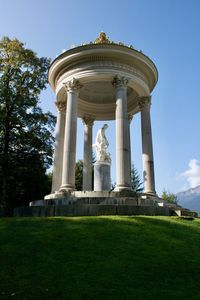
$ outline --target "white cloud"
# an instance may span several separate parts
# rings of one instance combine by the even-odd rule
[[[180,174],[180,177],[185,178],[189,186],[189,188],[193,188],[199,185],[200,185],[200,162],[196,159],[191,159],[189,162],[187,170]]]

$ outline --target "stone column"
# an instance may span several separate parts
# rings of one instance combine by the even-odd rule
[[[75,190],[75,179],[76,147],[76,143],[77,121],[77,103],[78,91],[80,87],[78,80],[74,79],[64,84],[67,91],[67,102],[66,113],[65,134],[64,143],[63,162],[62,181],[62,185],[59,191],[71,191]]]
[[[93,121],[94,121],[90,116],[86,116],[83,118],[84,128],[84,150],[83,169],[83,191],[92,191],[92,137]]]
[[[128,115],[128,120],[129,124],[128,129],[128,138],[130,153],[129,157],[130,161],[129,163],[130,165],[130,172],[131,170],[132,163],[131,158],[131,137],[130,128],[131,122],[133,118],[133,115]]]
[[[126,190],[131,190],[130,169],[130,156],[129,125],[127,111],[127,87],[128,80],[123,77],[117,77],[117,75],[114,79],[113,84],[116,90],[116,186],[115,190],[117,191]]]
[[[155,195],[156,193],[155,189],[154,168],[153,152],[152,137],[151,124],[150,111],[151,101],[151,97],[140,97],[138,103],[139,107],[141,111],[141,119],[142,141],[142,151],[143,169],[144,191],[146,193]]]
[[[60,102],[56,102],[57,112],[57,122],[56,126],[55,143],[54,160],[53,169],[52,188],[52,193],[54,193],[59,190],[62,182],[62,176],[63,156],[64,137],[65,127],[66,105],[66,103]]]

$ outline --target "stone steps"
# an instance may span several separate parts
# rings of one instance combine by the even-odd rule
[[[53,216],[87,216],[110,215],[151,215],[153,216],[158,215],[169,216],[170,212],[169,208],[165,208],[157,206],[146,206],[124,205],[108,205],[99,204],[101,205],[95,204],[79,204],[75,203],[70,205],[49,205],[43,206],[21,207],[14,209],[14,217],[29,217],[38,216],[42,217]]]
[[[187,216],[198,217],[197,213],[188,210],[176,205],[172,205],[164,202],[159,198],[155,196],[144,194],[135,194],[137,193],[127,191],[122,193],[114,192],[76,192],[73,194],[67,194],[63,197],[46,198],[45,200],[38,200],[30,203],[29,207],[19,207],[14,210],[14,216],[86,216],[109,215],[150,215],[154,216],[158,215],[163,216]]]

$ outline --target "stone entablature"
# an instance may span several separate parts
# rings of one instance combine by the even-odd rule
[[[148,85],[148,79],[145,74],[144,74],[138,69],[128,64],[123,63],[119,61],[119,62],[112,60],[112,57],[109,61],[107,60],[100,60],[100,57],[99,60],[84,63],[80,63],[72,67],[67,67],[58,74],[56,82],[57,82],[57,92],[59,91],[62,86],[60,88],[60,82],[62,85],[62,83],[65,78],[69,78],[77,75],[84,79],[84,73],[82,77],[81,74],[82,72],[86,72],[92,68],[94,70],[95,68],[100,70],[101,67],[103,71],[105,67],[106,68],[108,73],[110,69],[110,72],[112,75],[114,70],[117,74],[119,70],[121,71],[123,70],[130,78],[131,80],[132,75],[136,76],[137,77],[143,81]]]
[[[55,59],[51,65],[49,72],[49,81],[57,96],[57,101],[61,102],[65,100],[66,91],[65,86],[66,82],[70,81],[76,78],[82,86],[80,90],[78,103],[77,116],[83,118],[85,114],[91,114],[95,111],[94,116],[96,120],[101,120],[103,116],[105,120],[115,120],[115,108],[114,104],[115,94],[114,88],[112,84],[113,79],[116,75],[127,78],[128,82],[127,87],[127,106],[128,114],[133,115],[140,111],[138,105],[137,98],[143,96],[148,96],[156,84],[158,76],[157,70],[153,62],[146,56],[140,52],[122,45],[105,42],[105,43],[85,45],[68,50]],[[102,94],[99,98],[100,91]]]
[[[150,86],[151,91],[156,84],[158,75],[157,70],[155,66],[151,60],[139,52],[115,45],[90,45],[86,46],[82,46],[77,48],[71,49],[62,54],[52,63],[49,75],[49,80],[53,90],[63,72],[69,71],[75,68],[75,69],[82,66],[87,63],[93,63],[98,65],[99,61],[102,64],[116,64],[126,66],[123,68],[132,68],[136,73],[140,73],[144,78],[147,78]]]

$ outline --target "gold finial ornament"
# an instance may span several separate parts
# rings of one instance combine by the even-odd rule
[[[100,32],[99,37],[96,39],[95,39],[94,43],[97,44],[101,44],[110,43],[110,41],[107,37],[105,32]]]

